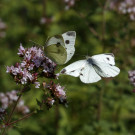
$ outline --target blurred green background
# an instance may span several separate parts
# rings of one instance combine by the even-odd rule
[[[135,69],[135,22],[130,20],[128,16],[120,14],[119,13],[109,9],[109,4],[107,0],[76,0],[74,6],[68,7],[64,0],[0,0],[0,20],[4,24],[2,28],[1,24],[0,35],[0,91],[3,92],[10,91],[18,88],[11,77],[6,72],[5,66],[11,66],[19,60],[17,53],[20,43],[25,47],[30,47],[34,44],[28,41],[32,40],[44,46],[47,37],[66,32],[66,31],[73,30],[77,32],[76,45],[76,52],[72,59],[65,66],[58,66],[58,71],[67,65],[77,60],[85,59],[85,55],[91,56],[96,54],[105,53],[114,53],[116,60],[116,64],[121,70],[120,74],[117,77],[109,79],[103,79],[97,83],[89,84],[84,84],[77,78],[69,76],[61,76],[58,81],[61,85],[65,86],[68,99],[68,108],[60,105],[44,112],[36,114],[29,118],[15,125],[15,127],[8,130],[8,135],[83,135],[135,135],[135,95],[132,91],[133,87],[130,83],[128,77],[128,70],[132,70]],[[33,88],[30,92],[26,93],[23,97],[25,103],[31,109],[35,108],[36,104],[36,98],[41,95],[41,90]]]

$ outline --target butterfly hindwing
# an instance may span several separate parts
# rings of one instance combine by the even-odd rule
[[[80,60],[78,61],[73,63],[69,65],[63,69],[62,69],[61,73],[63,74],[70,75],[76,77],[80,77],[80,80],[85,83],[93,83],[99,81],[101,78],[95,71],[91,64],[88,64],[86,60]]]
[[[95,71],[92,65],[88,63],[86,63],[85,68],[83,68],[80,74],[80,80],[85,83],[93,83],[98,81],[102,79],[101,78]]]
[[[61,65],[61,64],[65,63],[65,62],[67,58],[67,54],[66,50],[64,46],[64,40],[62,36],[60,35],[56,35],[58,36],[51,37],[47,40],[44,51],[45,51],[46,56],[53,60],[54,62]]]
[[[61,71],[62,74],[70,75],[76,77],[80,76],[81,70],[85,67],[86,61],[84,60],[80,60],[78,61],[77,61],[67,66],[63,69]]]

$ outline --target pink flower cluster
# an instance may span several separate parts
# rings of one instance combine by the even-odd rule
[[[42,17],[40,20],[40,24],[43,24],[41,25],[46,24],[51,24],[49,23],[53,22],[54,18],[52,17],[48,18],[50,17]]]
[[[67,102],[66,98],[66,94],[64,90],[64,87],[60,86],[59,84],[55,84],[55,83],[51,81],[46,87],[47,90],[48,88],[50,97],[47,97],[46,101],[45,99],[45,102],[49,108],[52,107],[53,104],[58,101],[60,103],[65,105]]]
[[[53,106],[55,102],[54,98],[48,97],[47,99],[46,97],[45,103],[48,109],[52,107]]]
[[[132,84],[135,86],[135,70],[131,71],[128,72],[129,78]]]
[[[43,51],[42,49],[37,47],[33,47],[25,49],[21,44],[19,50],[18,54],[21,58],[22,56],[22,61],[20,63],[16,63],[15,66],[10,66],[12,67],[7,66],[7,70],[6,72],[11,74],[13,77],[16,83],[19,83],[24,85],[27,84],[31,84],[29,83],[35,84],[35,87],[38,88],[40,87],[40,83],[38,81],[38,77],[44,76],[45,77],[50,78],[54,78],[57,76],[54,73],[55,67],[56,69],[56,64],[49,59],[49,58],[45,56]]]
[[[57,74],[55,75],[56,64],[51,60],[47,57],[45,55],[42,49],[37,47],[25,48],[21,45],[20,46],[18,54],[22,59],[20,63],[16,63],[15,66],[10,66],[12,67],[7,66],[7,73],[10,73],[11,76],[13,76],[14,80],[17,84],[21,84],[27,87],[28,86],[29,88],[30,84],[34,84],[35,86],[35,88],[43,88],[45,93],[48,93],[47,95],[45,94],[45,100],[41,101],[41,104],[39,100],[38,104],[41,108],[42,104],[42,103],[47,105],[48,108],[51,108],[54,104],[56,102],[60,102],[58,103],[66,105],[66,94],[63,87],[58,84],[55,84],[52,80],[50,83],[44,82],[38,82],[39,78],[44,77],[53,79],[57,79],[57,78],[59,74]],[[1,100],[3,107],[3,108],[7,108],[9,103],[9,100],[11,96],[11,92],[8,97],[4,95],[2,95],[3,97]],[[24,105],[24,102],[22,101],[21,100],[18,104],[18,106],[22,106]],[[17,97],[17,96],[13,96],[12,99],[10,102],[12,101],[16,101]],[[21,107],[22,110],[23,107]],[[39,85],[42,84],[41,86]],[[25,89],[24,90],[25,92]],[[14,97],[14,100],[13,98]]]
[[[6,109],[10,106],[8,105],[12,105],[16,100],[17,102],[18,96],[17,95],[17,91],[13,90],[10,92],[2,93],[1,91],[0,96],[0,101],[1,107],[4,109]],[[24,114],[29,112],[30,111],[28,107],[24,105],[24,101],[23,100],[19,100],[19,102],[17,106],[17,110],[22,113]]]
[[[116,10],[121,13],[124,14],[130,15],[129,16],[131,20],[135,20],[135,0],[125,0],[121,1],[117,0],[111,0],[110,7],[112,9]]]
[[[66,5],[65,9],[67,10],[75,5],[75,0],[64,0],[64,1]]]

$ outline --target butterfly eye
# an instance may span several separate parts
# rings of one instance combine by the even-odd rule
[[[68,44],[71,42],[68,40],[66,40],[65,43]]]
[[[63,69],[61,72],[63,75],[66,71],[66,69]]]

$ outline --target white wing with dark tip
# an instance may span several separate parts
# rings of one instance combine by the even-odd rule
[[[111,65],[115,65],[115,61],[114,58],[115,58],[113,53],[108,53],[104,54],[101,54],[92,56],[91,58],[92,58],[98,62],[102,62],[107,63]]]
[[[67,60],[64,62],[66,63],[71,59],[74,54],[75,50],[74,44],[75,46],[76,32],[74,31],[69,31],[63,34],[62,35],[62,36],[64,40],[65,46],[67,53]]]
[[[114,55],[111,53],[106,53],[108,54],[103,54],[95,55],[91,57],[93,61],[93,66],[95,70],[100,76],[105,77],[113,77],[117,76],[120,72],[120,69],[119,68],[115,66],[115,62]]]

